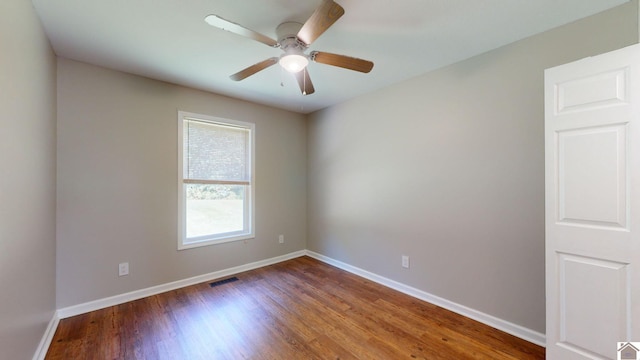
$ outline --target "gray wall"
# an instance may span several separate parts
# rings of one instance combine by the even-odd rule
[[[305,116],[64,59],[58,59],[58,159],[57,304],[60,308],[232,267],[304,249],[306,245],[306,124]],[[177,110],[186,111],[256,123],[256,239],[244,241],[177,251],[177,140]],[[130,262],[130,276],[118,277],[118,262]],[[285,235],[285,245],[278,244],[278,234]]]
[[[23,0],[3,0],[0,4],[0,142],[0,250],[0,359],[27,359],[32,357],[55,310],[55,168],[56,60],[30,2]]]
[[[524,40],[311,115],[308,130],[308,249],[539,332],[545,333],[543,72],[545,68],[637,43],[637,1]],[[401,267],[402,254],[411,255],[411,266],[408,270]]]

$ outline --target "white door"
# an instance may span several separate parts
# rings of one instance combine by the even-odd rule
[[[545,152],[546,188],[546,327],[547,359],[556,360],[585,359],[616,359],[617,342],[640,341],[640,66],[640,44],[550,69],[545,72]]]

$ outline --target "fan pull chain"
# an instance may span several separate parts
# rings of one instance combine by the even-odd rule
[[[308,95],[306,93],[306,70],[307,72],[306,66],[303,70],[303,89],[304,89],[302,93],[303,93],[303,97],[304,96]]]
[[[280,81],[281,79],[280,86],[283,87],[284,87],[283,70],[284,71],[282,67],[280,67]]]

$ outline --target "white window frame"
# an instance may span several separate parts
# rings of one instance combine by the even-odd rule
[[[255,196],[255,184],[254,180],[255,168],[255,124],[247,122],[220,118],[207,115],[182,111],[178,111],[178,214],[178,250],[187,249],[197,247],[255,238],[255,206],[254,202]],[[184,151],[183,134],[184,124],[185,120],[192,120],[224,126],[238,127],[248,129],[250,138],[249,145],[248,157],[250,173],[247,180],[250,182],[245,193],[245,203],[244,218],[245,224],[249,224],[249,229],[241,231],[214,235],[203,236],[193,239],[188,239],[186,235],[186,183],[201,183],[184,179],[183,149]]]

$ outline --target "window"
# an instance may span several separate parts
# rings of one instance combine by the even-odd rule
[[[253,220],[253,199],[254,195],[253,178],[253,142],[254,124],[189,113],[180,111],[178,115],[179,121],[179,157],[179,241],[178,248],[182,249],[250,238],[254,237]]]

